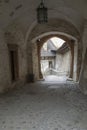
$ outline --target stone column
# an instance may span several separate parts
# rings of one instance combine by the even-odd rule
[[[38,62],[39,74],[39,78],[42,79],[43,77],[42,73],[41,72],[41,66],[40,62],[41,58],[41,53],[40,55],[42,44],[37,42],[37,46],[38,58]]]

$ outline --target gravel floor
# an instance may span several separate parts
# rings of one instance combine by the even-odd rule
[[[2,95],[0,95],[0,130],[87,130],[87,96],[82,94],[78,88],[78,86],[74,84],[66,84],[68,83],[63,84],[49,83],[43,82],[40,82],[36,83],[28,84],[20,88],[17,88],[6,93]]]

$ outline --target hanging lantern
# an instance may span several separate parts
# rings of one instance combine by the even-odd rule
[[[43,0],[42,0],[40,4],[37,9],[37,22],[40,23],[46,23],[48,21],[47,10],[47,9],[44,5],[44,4]]]

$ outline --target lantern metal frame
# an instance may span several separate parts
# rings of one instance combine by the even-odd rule
[[[37,10],[37,22],[41,24],[42,23],[47,23],[48,21],[48,10],[46,6],[45,8],[44,1],[45,0],[41,0],[41,2],[38,7]]]

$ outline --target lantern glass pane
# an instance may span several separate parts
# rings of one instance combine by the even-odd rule
[[[42,2],[39,7],[37,9],[37,19],[38,23],[46,23],[47,21],[47,8],[43,6],[45,5],[42,5]]]

